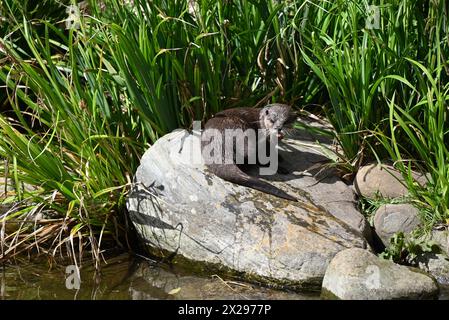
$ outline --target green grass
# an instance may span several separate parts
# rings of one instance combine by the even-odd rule
[[[449,51],[448,4],[444,1],[391,1],[319,0],[265,1],[241,0],[220,2],[207,0],[198,1],[193,12],[185,0],[135,0],[133,6],[121,0],[89,1],[81,19],[79,29],[65,30],[65,8],[71,1],[36,1],[0,0],[0,10],[6,23],[0,24],[0,157],[5,160],[0,172],[12,185],[13,190],[3,198],[3,202],[18,203],[17,209],[0,218],[11,226],[0,241],[1,259],[32,248],[53,252],[69,244],[69,253],[86,246],[98,255],[102,240],[112,238],[122,244],[127,231],[124,200],[141,155],[158,138],[176,128],[189,128],[193,120],[204,120],[219,110],[241,106],[260,106],[268,102],[283,102],[326,117],[336,130],[331,133],[338,145],[333,158],[344,174],[353,174],[364,162],[392,160],[405,176],[415,204],[422,208],[426,228],[449,219],[448,147]],[[367,4],[380,6],[380,29],[366,29]],[[427,186],[419,187],[409,178],[411,169],[428,172],[431,177]],[[42,212],[47,219],[37,226],[30,222],[30,217]]]
[[[411,266],[418,267],[419,263],[419,258],[428,253],[436,254],[441,253],[441,250],[435,242],[426,240],[415,232],[405,236],[402,232],[399,232],[390,239],[390,243],[387,249],[378,256],[392,261],[396,263],[403,264]]]

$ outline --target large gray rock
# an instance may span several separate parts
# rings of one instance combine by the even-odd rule
[[[375,231],[385,246],[388,246],[390,242],[390,238],[396,233],[401,232],[406,235],[416,229],[420,224],[419,210],[410,204],[386,204],[379,207],[376,212],[374,218],[374,223]]]
[[[423,299],[436,298],[439,291],[437,283],[432,277],[417,269],[398,265],[388,260],[382,259],[371,253],[366,250],[355,248],[342,251],[335,256],[328,267],[323,282],[323,289],[322,293],[323,297],[332,298],[361,300],[374,299],[372,300],[387,299]]]
[[[354,181],[354,187],[359,195],[369,198],[374,198],[379,195],[386,198],[394,198],[404,196],[409,193],[401,173],[392,166],[384,164],[381,165],[377,164],[370,164],[359,168]],[[419,183],[423,185],[426,183],[426,177],[418,173],[413,173],[415,180]]]
[[[270,182],[301,199],[301,202],[292,202],[227,182],[206,172],[202,164],[199,149],[199,136],[190,134],[182,130],[177,130],[159,139],[144,155],[135,176],[134,187],[127,200],[129,214],[139,234],[154,254],[165,256],[176,253],[175,260],[192,263],[216,270],[237,273],[246,280],[256,280],[266,283],[297,288],[319,288],[327,266],[333,256],[343,249],[354,247],[367,247],[367,243],[361,233],[335,217],[347,215],[357,228],[363,224],[354,205],[354,195],[349,187],[335,177],[330,176],[318,182],[315,178],[304,174],[321,156],[292,143],[282,154],[289,163],[291,171],[304,173],[270,177]]]

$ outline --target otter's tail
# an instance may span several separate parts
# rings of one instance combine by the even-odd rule
[[[296,198],[290,195],[269,183],[248,175],[242,171],[240,169],[237,165],[233,164],[228,164],[218,165],[214,164],[208,166],[212,173],[225,180],[234,183],[251,188],[285,199],[292,201],[298,201]]]

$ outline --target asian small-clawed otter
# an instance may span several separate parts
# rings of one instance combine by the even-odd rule
[[[294,114],[291,110],[290,106],[283,104],[270,104],[262,108],[235,108],[222,111],[216,114],[206,122],[201,139],[201,146],[203,159],[207,168],[215,175],[227,181],[251,188],[282,198],[293,201],[297,201],[297,199],[269,183],[255,177],[250,176],[244,172],[239,167],[242,163],[236,160],[244,158],[247,163],[249,158],[257,154],[262,142],[266,145],[265,150],[269,150],[270,136],[275,135],[278,140],[283,139],[285,126],[292,123],[296,120]],[[244,148],[240,148],[232,143],[232,147],[226,153],[226,139],[230,139],[230,132],[244,138],[240,140],[245,142]],[[210,150],[214,150],[217,154],[209,153]],[[259,159],[257,157],[256,163],[260,165]],[[250,135],[251,131],[256,134]],[[257,139],[252,139],[248,137],[254,137]]]

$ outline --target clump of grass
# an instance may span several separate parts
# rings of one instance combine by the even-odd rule
[[[380,131],[389,134],[389,126],[388,122],[389,112],[388,102],[393,93],[403,106],[417,97],[407,84],[396,81],[398,77],[409,80],[420,78],[420,71],[410,67],[407,59],[411,58],[425,61],[434,66],[434,59],[448,48],[448,43],[441,41],[443,34],[448,32],[442,26],[443,21],[447,21],[447,7],[443,2],[411,1],[362,1],[340,0],[333,2],[319,1],[310,6],[311,14],[303,36],[305,40],[302,52],[305,60],[326,87],[330,102],[324,105],[325,114],[335,129],[335,136],[343,152],[342,165],[349,171],[355,171],[362,162],[375,158],[373,152],[381,157],[387,156],[385,150],[374,138],[372,131]],[[376,5],[379,10],[379,28],[366,28],[368,17],[367,5]]]

